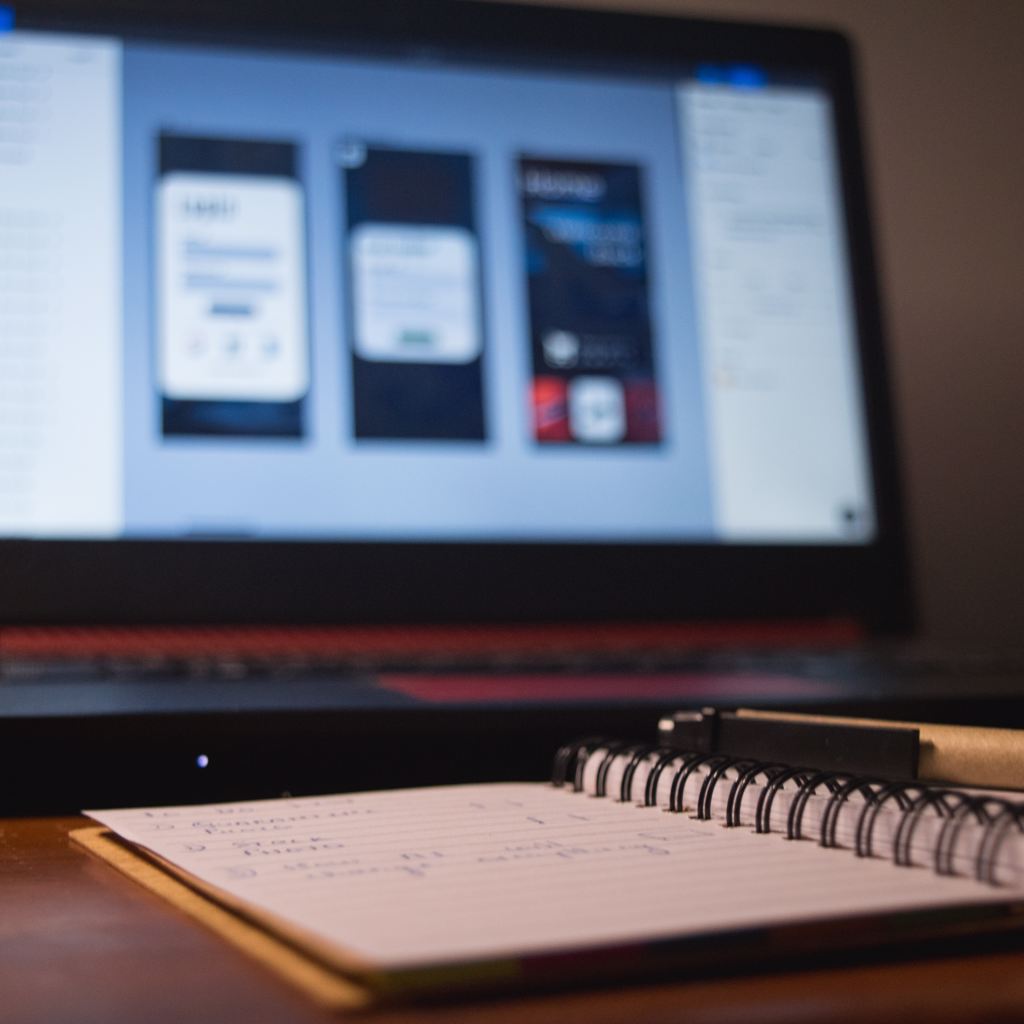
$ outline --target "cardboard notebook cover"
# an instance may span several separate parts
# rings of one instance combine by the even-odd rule
[[[307,953],[269,931],[226,908],[171,874],[149,857],[119,841],[112,833],[101,827],[86,827],[70,833],[72,840],[148,890],[215,933],[229,943],[305,993],[320,1005],[333,1010],[358,1010],[372,1005],[376,1000],[370,989],[322,964]]]

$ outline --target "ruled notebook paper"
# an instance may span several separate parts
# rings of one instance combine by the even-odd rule
[[[925,868],[896,868],[888,860],[860,860],[848,852],[692,819],[688,816],[583,796],[538,783],[477,785],[187,807],[87,812],[91,817],[222,896],[229,903],[314,941],[342,966],[384,970],[509,957],[863,913],[965,903],[1006,902],[1007,892],[964,879],[938,877]]]

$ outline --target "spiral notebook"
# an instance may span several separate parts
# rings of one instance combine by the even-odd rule
[[[556,757],[554,783],[497,783],[220,804],[87,812],[103,829],[83,830],[78,840],[330,1004],[352,1005],[376,999],[429,997],[476,989],[516,989],[647,974],[667,974],[837,950],[1024,926],[1024,806],[1010,794],[970,793],[640,746],[587,741],[562,748]]]

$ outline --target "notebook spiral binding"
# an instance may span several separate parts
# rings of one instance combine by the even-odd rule
[[[829,795],[817,825],[819,845],[838,848],[837,832],[841,811],[856,794],[863,800],[854,828],[853,851],[859,857],[882,856],[875,841],[878,820],[887,808],[897,811],[888,857],[898,866],[912,866],[913,840],[929,810],[942,821],[930,850],[933,869],[940,875],[955,875],[955,855],[967,823],[982,829],[973,858],[972,875],[980,882],[999,886],[1000,855],[1012,835],[1024,833],[1024,803],[991,794],[979,794],[913,781],[894,781],[872,776],[829,771],[720,754],[690,754],[655,744],[629,743],[591,735],[560,747],[553,760],[552,781],[556,787],[570,786],[576,793],[585,791],[584,775],[591,757],[599,757],[593,791],[595,797],[613,796],[622,802],[654,807],[665,771],[673,771],[666,810],[679,813],[689,809],[684,801],[687,783],[699,771],[702,777],[693,815],[700,820],[713,820],[713,799],[718,788],[731,773],[723,820],[725,827],[740,827],[744,795],[753,784],[759,787],[753,822],[756,833],[772,832],[772,808],[783,789],[793,782],[785,829],[786,839],[805,839],[804,824],[807,808],[815,794]],[[616,761],[624,761],[617,793],[608,794],[610,772]],[[640,766],[648,767],[642,796],[633,792]]]

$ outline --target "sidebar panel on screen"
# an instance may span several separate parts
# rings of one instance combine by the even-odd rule
[[[194,137],[163,132],[158,139],[160,173],[156,188],[158,382],[162,400],[163,436],[275,437],[297,438],[303,435],[303,405],[309,389],[309,350],[303,192],[297,176],[297,148],[286,142]]]
[[[571,443],[601,446],[660,442],[662,438],[649,309],[647,260],[640,168],[635,165],[545,159],[530,156],[519,160],[519,185],[525,235],[533,375],[532,398],[534,440],[543,443]]]
[[[474,212],[474,160],[469,154],[416,151],[367,145],[360,140],[347,140],[339,146],[346,210],[346,240],[352,310],[349,327],[351,341],[354,430],[357,439],[482,441],[486,438],[482,375],[484,341],[479,253]]]

